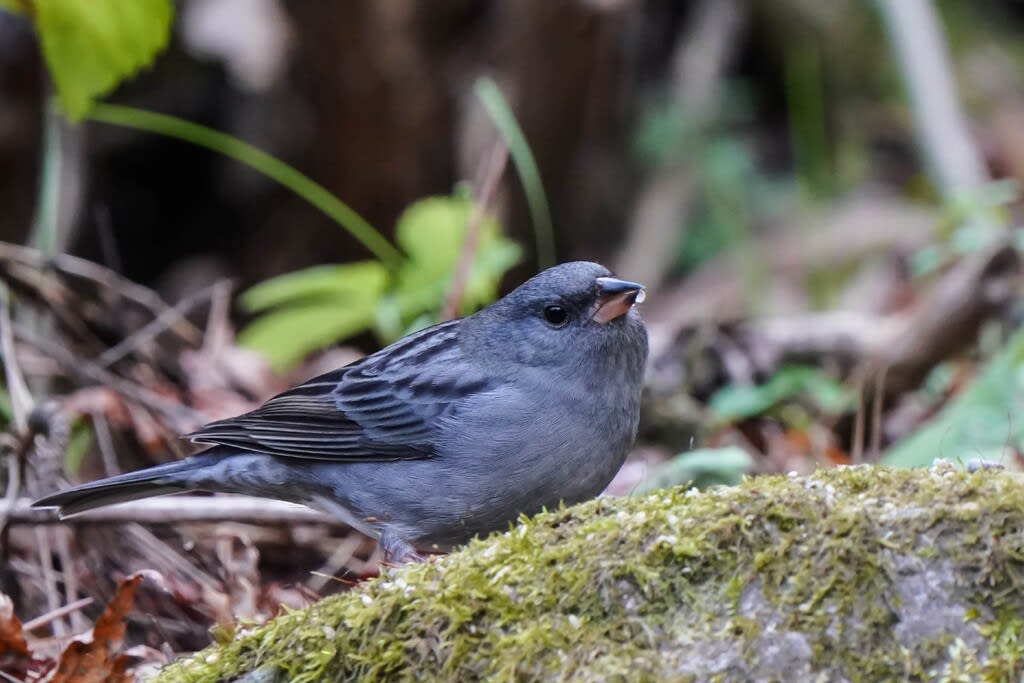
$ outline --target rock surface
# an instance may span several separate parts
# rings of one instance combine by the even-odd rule
[[[1019,474],[989,468],[970,474],[943,463],[926,470],[889,470],[867,466],[821,471],[809,477],[758,477],[735,487],[705,491],[670,489],[639,498],[606,498],[542,515],[431,563],[397,569],[350,592],[284,616],[164,669],[159,681],[356,681],[395,680],[740,681],[1019,680],[1024,672],[1024,591],[1024,481]]]

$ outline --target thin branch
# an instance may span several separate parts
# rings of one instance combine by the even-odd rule
[[[873,385],[872,418],[871,444],[869,453],[872,462],[877,462],[881,454],[881,446],[884,427],[882,419],[882,415],[888,366],[882,366]]]
[[[747,0],[703,0],[691,9],[692,19],[685,36],[679,39],[673,58],[673,97],[682,122],[690,135],[701,135],[717,110],[721,83],[730,62],[741,42],[737,38],[748,12]],[[669,268],[698,188],[698,174],[691,157],[693,149],[679,151],[671,161],[655,171],[640,192],[630,220],[630,229],[615,265],[616,273],[642,281],[651,290],[659,287]]]
[[[919,145],[938,189],[947,200],[959,194],[976,190],[989,181],[983,158],[971,138],[966,120],[958,101],[949,50],[944,39],[942,27],[931,0],[877,0],[879,9],[890,35],[890,42],[896,52],[916,123]]]
[[[44,593],[46,598],[47,606],[50,611],[56,611],[62,605],[57,584],[56,574],[53,566],[52,547],[48,536],[43,528],[37,526],[33,530],[43,578]],[[54,619],[53,628],[54,634],[59,637],[67,634],[69,628],[62,618]],[[11,517],[7,517],[8,525],[12,521]]]
[[[210,299],[218,290],[222,283],[217,282],[184,298],[175,305],[162,311],[151,321],[132,334],[124,338],[117,344],[107,349],[94,360],[101,367],[108,367],[123,358],[171,327],[174,323],[190,313],[201,304]]]
[[[18,339],[57,361],[69,375],[105,386],[133,401],[168,418],[175,426],[176,431],[183,432],[189,431],[195,424],[200,424],[206,420],[202,415],[182,404],[169,400],[142,386],[120,377],[89,360],[77,357],[63,346],[47,339],[43,339],[21,327],[14,327],[14,334]]]
[[[28,424],[28,415],[34,403],[27,385],[18,365],[14,342],[13,327],[10,314],[10,305],[9,290],[5,284],[0,284],[0,351],[3,355],[5,378],[11,402],[12,420],[15,427],[19,432],[26,432]]]
[[[85,597],[73,602],[23,623],[22,626],[23,631],[28,632],[32,631],[45,625],[56,619],[78,611],[90,605],[95,601],[90,597]]]
[[[109,477],[119,473],[119,469],[116,455],[113,444],[113,440],[109,425],[105,416],[102,410],[95,410],[90,413],[93,426],[93,431],[100,453],[105,475]]]
[[[125,299],[157,316],[169,309],[174,310],[160,296],[150,289],[134,282],[103,266],[88,260],[67,254],[58,254],[50,258],[35,249],[0,241],[0,262],[8,275],[14,275],[10,266],[20,267],[20,275],[28,279],[24,282],[53,305],[60,305],[60,301],[50,301],[45,295],[53,295],[54,286],[52,271],[68,276],[84,279],[97,284],[104,290]],[[197,328],[183,316],[178,314],[171,329],[184,340],[193,344],[199,344],[202,335]]]
[[[0,515],[8,514],[8,524],[116,524],[136,522],[143,524],[162,525],[168,524],[229,521],[257,524],[325,524],[337,527],[348,527],[343,522],[327,514],[301,505],[275,500],[237,495],[213,496],[180,495],[128,502],[97,509],[62,520],[52,510],[32,508],[30,499],[20,499],[9,509],[0,509]]]
[[[480,232],[508,161],[508,146],[502,141],[498,141],[491,150],[484,167],[482,180],[473,186],[478,189],[467,224],[465,235],[452,282],[446,294],[441,313],[441,320],[450,320],[457,317],[463,293],[470,276],[479,241]]]

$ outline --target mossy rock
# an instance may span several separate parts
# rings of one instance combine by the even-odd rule
[[[938,464],[928,470],[891,470],[865,466],[821,471],[809,477],[757,476],[738,486],[707,491],[672,489],[637,498],[604,498],[537,517],[434,562],[396,569],[349,592],[285,615],[164,669],[158,681],[252,681],[533,680],[590,681],[867,681],[898,680],[1019,681],[1024,673],[1024,479],[1008,471],[986,469],[972,474]]]

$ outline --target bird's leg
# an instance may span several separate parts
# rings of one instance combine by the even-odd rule
[[[414,562],[425,562],[427,557],[417,552],[414,547],[403,539],[389,526],[384,526],[381,531],[379,543],[383,551],[385,562],[398,565]]]

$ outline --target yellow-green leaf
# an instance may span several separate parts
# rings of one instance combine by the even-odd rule
[[[396,240],[410,258],[399,271],[397,299],[403,315],[408,319],[426,310],[436,309],[449,286],[464,245],[467,226],[472,207],[471,201],[465,197],[427,197],[414,203],[403,212],[396,227]],[[502,275],[520,259],[519,246],[502,236],[497,222],[492,218],[485,218],[480,227],[470,275],[462,293],[460,311],[465,313],[493,300]]]
[[[287,304],[309,303],[331,299],[362,297],[371,300],[376,300],[384,290],[388,276],[387,270],[379,261],[363,261],[346,264],[317,266],[272,278],[254,286],[243,294],[241,301],[246,310],[253,312]]]
[[[319,303],[276,310],[257,319],[243,330],[237,338],[240,345],[260,351],[275,370],[283,370],[292,366],[311,352],[318,350],[369,327],[373,319],[375,300],[355,299],[347,305],[339,303]]]
[[[59,101],[65,114],[73,121],[81,120],[88,112],[96,98],[109,92],[123,80],[150,64],[168,40],[173,12],[171,0],[31,0],[36,28],[46,62],[56,87]]]

